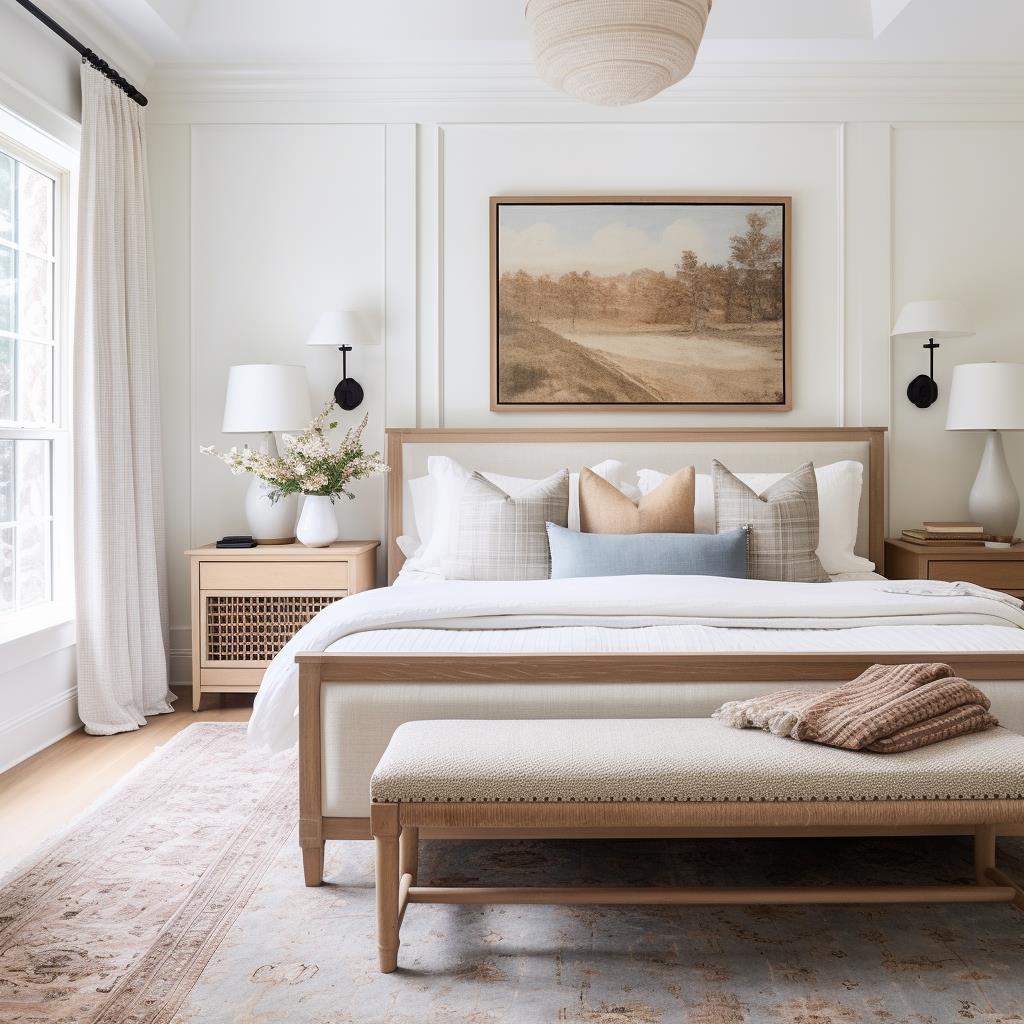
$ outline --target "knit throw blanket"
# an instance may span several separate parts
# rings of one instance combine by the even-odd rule
[[[935,664],[875,665],[850,682],[828,692],[813,692],[797,689],[784,690],[743,701],[731,701],[721,706],[712,717],[735,728],[759,728],[774,734],[847,749],[891,753],[915,749],[953,737],[986,730],[999,724],[989,712],[990,701],[975,685],[955,676],[949,665]]]

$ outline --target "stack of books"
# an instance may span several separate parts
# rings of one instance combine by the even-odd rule
[[[902,530],[902,536],[905,541],[923,546],[944,547],[970,545],[983,546],[986,542],[994,539],[992,535],[985,533],[983,525],[971,522],[924,522],[920,528]]]

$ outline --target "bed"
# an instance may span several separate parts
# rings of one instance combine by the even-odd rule
[[[852,678],[874,662],[943,661],[984,687],[1005,726],[1024,732],[1024,617],[1016,605],[973,595],[945,596],[893,592],[884,579],[885,435],[881,428],[522,428],[514,429],[406,429],[388,431],[387,572],[391,586],[359,595],[326,610],[296,636],[268,671],[250,727],[255,743],[280,747],[298,738],[300,751],[300,840],[310,878],[319,873],[325,839],[370,839],[368,778],[398,724],[418,719],[703,717],[723,702],[793,683],[823,688]],[[454,581],[416,585],[398,580],[405,560],[398,538],[415,531],[409,484],[425,475],[428,456],[447,455],[470,467],[526,476],[597,463],[611,454],[633,469],[645,467],[670,473],[687,463],[706,473],[713,457],[740,469],[786,473],[805,460],[819,466],[845,459],[861,463],[864,483],[857,515],[855,553],[874,562],[876,572],[837,577],[831,585],[656,576],[495,584]]]

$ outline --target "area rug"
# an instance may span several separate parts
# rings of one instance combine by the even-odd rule
[[[328,843],[327,885],[305,889],[295,831],[295,765],[291,754],[267,761],[247,753],[241,724],[193,725],[145,763],[120,788],[0,891],[0,1020],[17,1024],[455,1024],[951,1024],[1024,1022],[1024,915],[1002,905],[818,907],[411,907],[403,927],[399,972],[385,977],[376,971],[371,846],[366,843]],[[972,873],[970,842],[959,838],[832,840],[424,843],[421,873],[437,884],[744,884],[968,882]],[[1001,840],[1001,859],[1010,874],[1024,876],[1024,840]]]

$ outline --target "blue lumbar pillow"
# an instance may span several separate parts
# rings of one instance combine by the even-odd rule
[[[716,534],[661,533],[645,534],[603,534],[578,532],[548,522],[547,529],[551,558],[551,578],[567,578],[649,574],[674,575],[704,575],[747,579],[747,528],[739,527]]]

